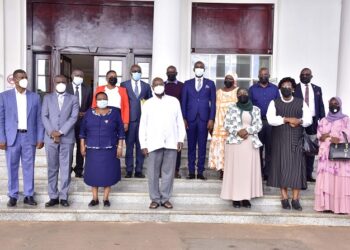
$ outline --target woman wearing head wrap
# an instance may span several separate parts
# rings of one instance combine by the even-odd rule
[[[321,120],[318,126],[317,136],[320,142],[319,153],[315,191],[315,200],[314,209],[317,211],[323,211],[346,214],[350,214],[350,161],[330,160],[328,158],[330,146],[331,143],[343,143],[345,140],[343,135],[343,131],[350,140],[350,118],[342,113],[342,104],[341,99],[337,97],[332,97],[329,102],[329,111],[327,116]]]

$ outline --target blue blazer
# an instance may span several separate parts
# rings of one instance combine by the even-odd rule
[[[198,115],[202,121],[215,120],[216,104],[216,88],[214,82],[208,79],[203,78],[203,84],[201,89],[198,93],[195,87],[195,78],[185,81],[184,86],[182,91],[182,95],[181,106],[184,119],[190,122],[194,121]]]
[[[150,85],[142,81],[140,81],[141,89],[139,96],[137,98],[133,90],[131,80],[129,80],[120,84],[122,85],[121,86],[126,88],[128,96],[129,102],[130,118],[130,122],[140,121],[141,113],[141,100],[144,99],[146,100],[152,97],[152,91]]]
[[[17,107],[16,94],[15,89],[11,89],[0,93],[0,142],[5,143],[9,146],[12,146],[15,142],[17,134],[18,124],[18,118]],[[26,91],[27,103],[27,131],[26,135],[28,139],[28,144],[35,145],[39,142],[43,142],[44,133],[44,129],[41,118],[41,101],[39,95],[28,90]]]

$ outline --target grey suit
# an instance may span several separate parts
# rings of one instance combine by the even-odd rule
[[[72,157],[75,138],[74,126],[78,118],[79,110],[79,102],[76,96],[66,93],[64,95],[64,99],[61,111],[59,108],[57,92],[54,92],[45,96],[43,101],[42,110],[42,120],[45,130],[44,140],[48,166],[48,191],[50,199],[59,199],[67,200],[70,181],[70,158]],[[54,143],[53,139],[50,136],[53,131],[59,131],[63,134],[60,138],[60,143]],[[59,193],[57,186],[58,184],[58,174],[60,171],[61,188]]]

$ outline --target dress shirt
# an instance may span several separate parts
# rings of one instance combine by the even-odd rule
[[[268,123],[273,126],[279,126],[284,124],[284,117],[280,116],[277,116],[276,113],[275,102],[273,101],[271,101],[268,107],[267,113],[266,117],[267,116]],[[310,126],[312,123],[312,117],[311,112],[309,108],[305,102],[303,102],[303,111],[302,122],[301,126],[306,127]],[[294,99],[294,97],[292,97],[291,100],[289,100],[287,101],[282,98],[281,99],[283,102],[288,103],[292,102]]]
[[[26,90],[22,93],[18,92],[16,88],[15,90],[16,96],[17,109],[18,121],[18,127],[16,128],[23,130],[27,130],[27,101]]]
[[[57,92],[56,92],[58,100],[59,109],[61,110],[63,106],[64,102],[65,94],[65,92],[61,94]],[[60,99],[61,98],[63,99]]]
[[[133,80],[135,79],[131,79],[132,88],[135,94],[135,88],[137,83],[138,89],[138,93],[140,96],[141,91],[141,87],[140,80],[138,81]]]
[[[72,81],[73,91],[73,92],[75,96],[76,88],[77,87],[78,87],[79,95],[79,107],[81,107],[82,97],[82,87],[81,85],[83,84],[77,85],[73,82]]]
[[[198,92],[200,91],[203,86],[203,76],[201,77],[195,77],[195,87]],[[197,89],[198,82],[200,79],[201,84],[199,89]]]
[[[184,124],[179,101],[174,97],[165,95],[160,98],[154,96],[146,101],[142,107],[142,111],[139,130],[139,137],[141,149],[147,148],[149,153],[161,148],[172,149],[177,149],[178,142],[184,142],[186,132]]]
[[[315,116],[315,108],[314,93],[313,88],[310,82],[309,84],[307,84],[309,87],[309,106],[312,116]],[[305,96],[306,84],[302,83],[300,83],[302,93],[303,97],[304,101],[305,100]]]
[[[267,83],[269,84],[265,87],[262,87],[259,82],[250,87],[249,92],[249,96],[254,106],[256,106],[260,108],[262,118],[266,118],[266,115],[268,107],[271,101],[280,97],[279,91],[277,86],[271,83]]]
[[[107,93],[108,99],[108,106],[115,107],[120,109],[121,107],[121,97],[119,93],[119,87],[116,86],[115,88],[111,89],[109,89],[106,85],[105,90],[106,95]]]

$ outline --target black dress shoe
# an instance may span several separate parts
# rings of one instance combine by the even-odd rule
[[[104,207],[110,207],[110,201],[109,200],[105,200],[103,201]]]
[[[282,201],[281,199],[281,204],[283,209],[291,209],[291,207],[288,199],[283,199]]]
[[[137,178],[145,178],[145,175],[141,173],[135,173],[134,177]]]
[[[46,204],[45,202],[45,207],[51,207],[59,204],[59,199],[50,199]]]
[[[81,173],[76,173],[75,176],[77,178],[83,178],[83,174]]]
[[[17,199],[12,197],[11,196],[7,204],[8,207],[12,207],[16,206],[17,202]]]
[[[125,178],[132,178],[132,172],[127,172],[127,175],[126,173]]]
[[[316,180],[315,179],[311,177],[307,177],[307,182],[316,182]]]
[[[93,201],[92,199],[88,205],[89,207],[93,207],[99,205],[99,200],[98,199],[96,200],[93,199]]]
[[[249,200],[243,200],[242,202],[242,206],[246,208],[251,208],[251,204]]]
[[[69,207],[70,205],[67,200],[61,199],[60,201],[60,205],[64,206],[65,207]]]
[[[300,204],[298,199],[294,200],[292,198],[291,204],[293,209],[296,210],[301,211],[302,209],[301,205]]]
[[[197,179],[206,180],[208,179],[202,174],[198,174],[197,177]]]
[[[34,200],[33,196],[28,196],[24,198],[24,204],[34,206],[38,205],[36,204],[38,203]]]
[[[188,179],[195,179],[195,174],[190,174],[185,178]]]
[[[179,170],[176,170],[175,173],[174,177],[177,179],[181,179],[181,175],[179,174]]]
[[[241,202],[239,201],[233,201],[232,203],[234,208],[240,208],[241,206]]]
[[[220,174],[219,179],[222,180],[223,180],[224,172],[223,170],[218,171],[220,172]]]

